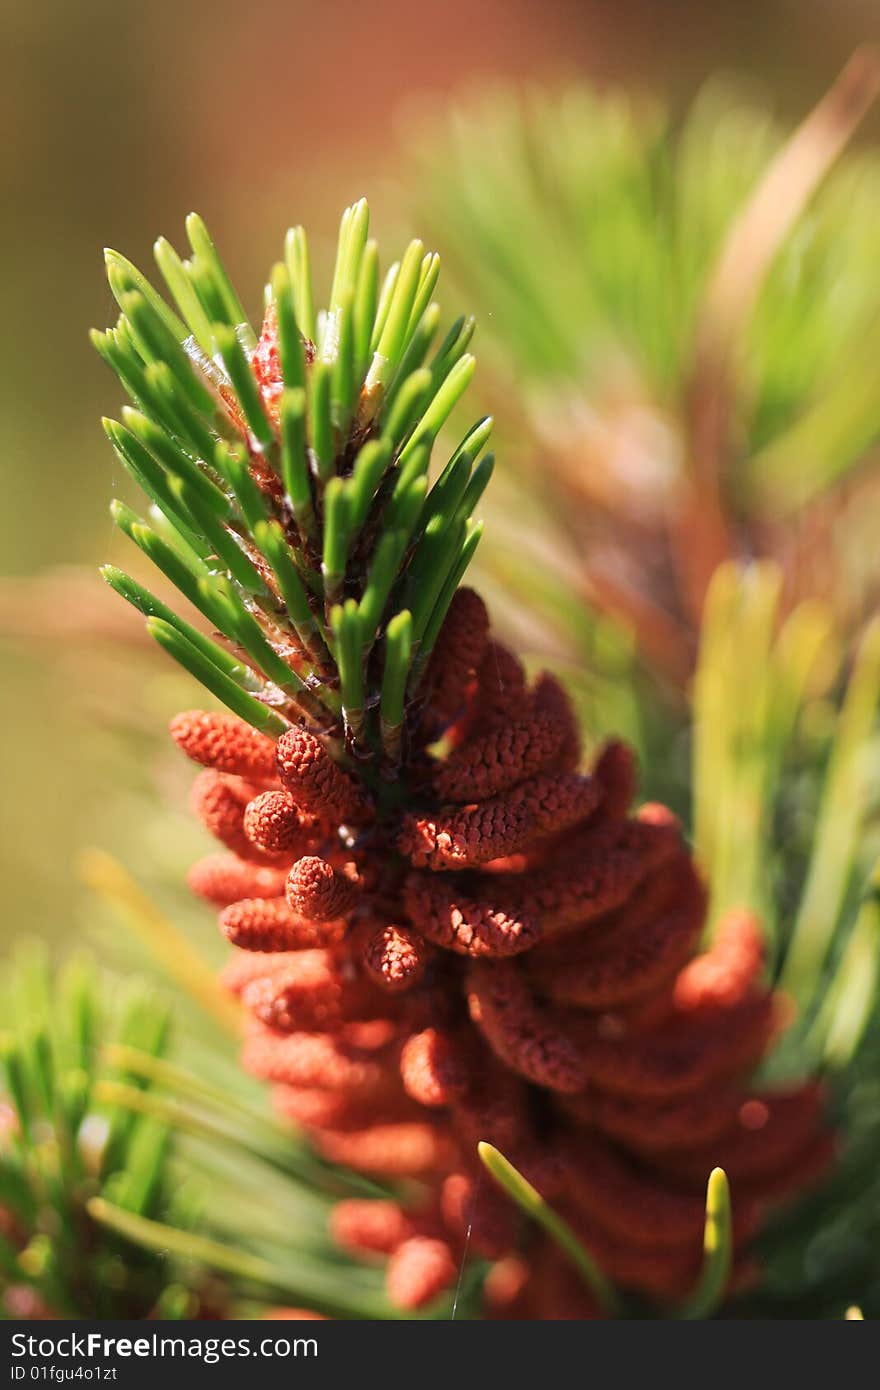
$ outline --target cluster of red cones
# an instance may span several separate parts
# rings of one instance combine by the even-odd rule
[[[226,850],[194,866],[191,887],[220,908],[220,928],[236,949],[225,979],[247,1008],[246,1067],[272,1083],[278,1111],[304,1128],[325,1157],[376,1177],[418,1179],[424,1198],[407,1211],[391,1202],[343,1201],[333,1211],[333,1234],[349,1250],[387,1259],[388,1295],[402,1308],[423,1306],[455,1281],[465,1249],[494,1263],[485,1288],[489,1315],[540,1318],[589,1317],[595,1310],[554,1246],[522,1227],[513,1208],[478,1168],[476,1144],[485,1139],[500,1149],[561,1212],[614,1284],[664,1306],[686,1295],[700,1268],[706,1177],[715,1164],[725,1167],[732,1186],[737,1281],[749,1276],[748,1243],[768,1206],[816,1177],[831,1157],[818,1088],[811,1083],[781,1094],[752,1089],[748,1078],[785,1020],[781,1001],[764,984],[760,928],[747,913],[729,917],[708,952],[698,954],[705,913],[705,891],[673,815],[654,804],[629,813],[635,790],[631,756],[621,744],[606,745],[589,773],[582,772],[576,726],[564,690],[547,675],[530,687],[515,656],[490,637],[485,607],[471,590],[456,595],[433,655],[420,706],[409,714],[402,774],[376,791],[336,762],[319,736],[295,727],[274,742],[227,714],[186,713],[172,723],[173,738],[204,769],[195,784],[195,810]]]

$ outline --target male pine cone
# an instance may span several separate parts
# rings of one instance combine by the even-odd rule
[[[109,254],[110,281],[123,313],[114,329],[93,338],[138,407],[105,426],[122,463],[152,500],[152,526],[118,503],[115,520],[227,643],[206,635],[118,569],[105,570],[108,582],[146,615],[152,635],[233,712],[180,714],[171,724],[175,741],[202,769],[194,788],[195,811],[225,849],[192,869],[192,888],[220,908],[220,928],[236,950],[225,979],[246,1006],[245,1066],[273,1084],[278,1110],[304,1128],[326,1158],[378,1177],[418,1180],[421,1202],[339,1202],[332,1225],[341,1245],[387,1261],[388,1294],[402,1308],[422,1307],[454,1281],[466,1249],[494,1263],[486,1284],[486,1311],[502,1317],[588,1316],[595,1309],[549,1240],[521,1229],[513,1208],[478,1172],[477,1143],[495,1144],[554,1205],[614,1284],[663,1306],[687,1293],[699,1272],[706,1177],[720,1163],[734,1188],[735,1280],[748,1277],[748,1243],[767,1204],[811,1179],[830,1156],[814,1085],[770,1095],[747,1081],[782,1022],[782,1009],[762,979],[761,931],[747,914],[728,919],[709,952],[699,954],[705,891],[673,815],[650,804],[631,814],[636,779],[629,751],[613,742],[584,773],[577,728],[565,690],[546,674],[530,685],[516,656],[492,637],[483,601],[459,583],[481,534],[472,514],[492,471],[488,419],[472,427],[429,489],[431,446],[472,375],[471,321],[459,320],[435,352],[437,259],[415,241],[381,285],[364,202],[344,213],[329,308],[315,315],[304,231],[288,234],[286,264],[276,268],[261,336],[254,334],[202,222],[190,218],[191,260],[158,242],[156,256],[181,318],[123,258]]]
[[[593,1308],[554,1246],[518,1231],[513,1209],[478,1173],[476,1143],[486,1139],[501,1149],[559,1209],[614,1283],[662,1303],[682,1298],[699,1273],[706,1177],[720,1163],[732,1183],[737,1280],[747,1277],[747,1246],[767,1205],[816,1177],[830,1158],[816,1085],[780,1092],[751,1089],[747,1078],[782,1023],[782,1006],[763,984],[759,925],[746,913],[730,917],[709,952],[696,953],[706,907],[703,887],[673,815],[653,804],[629,813],[635,785],[631,756],[621,744],[606,745],[589,774],[579,772],[578,736],[564,690],[548,675],[529,687],[516,657],[490,637],[485,608],[473,590],[460,589],[433,655],[409,756],[418,773],[403,804],[382,814],[311,733],[295,728],[274,742],[227,715],[193,712],[176,717],[171,732],[183,751],[206,768],[197,781],[196,810],[228,849],[201,862],[190,872],[193,890],[220,907],[220,929],[237,949],[224,977],[248,1010],[244,1066],[273,1083],[277,1111],[304,1127],[323,1156],[375,1177],[419,1179],[425,1198],[413,1211],[377,1201],[340,1201],[333,1217],[334,1234],[347,1249],[388,1256],[388,1294],[404,1307],[420,1307],[455,1280],[465,1246],[498,1264],[487,1285],[491,1312],[521,1317],[587,1316]]]

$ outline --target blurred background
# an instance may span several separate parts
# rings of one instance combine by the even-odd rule
[[[6,908],[0,931],[10,939],[31,932],[60,941],[93,910],[76,869],[83,850],[99,844],[130,865],[161,902],[202,837],[185,815],[187,772],[164,743],[165,718],[194,699],[192,687],[146,648],[138,620],[102,587],[95,568],[126,550],[106,514],[109,496],[129,492],[99,426],[100,415],[118,411],[120,391],[88,344],[87,330],[115,317],[103,272],[101,247],[112,245],[147,269],[157,234],[181,240],[184,215],[193,207],[205,215],[249,310],[257,312],[265,269],[278,257],[285,227],[301,220],[316,234],[317,260],[326,267],[339,208],[367,193],[380,243],[396,249],[408,231],[421,191],[412,185],[411,133],[497,80],[553,86],[581,76],[659,95],[682,107],[710,73],[735,72],[779,115],[795,121],[817,101],[858,42],[880,36],[880,10],[869,0],[725,0],[710,6],[679,0],[508,0],[359,3],[166,3],[135,7],[108,0],[7,0],[2,8],[4,213],[2,224],[6,329],[1,344],[5,423],[0,598],[0,689],[4,782],[0,851]],[[876,114],[859,133],[864,145],[880,136]],[[481,399],[484,377],[478,373],[471,409]]]
[[[55,1307],[134,1311],[223,1310],[229,1291],[205,1275],[211,1266],[254,1291],[247,1251],[276,1261],[262,1294],[313,1301],[346,1314],[387,1317],[379,1270],[342,1270],[325,1228],[334,1197],[363,1188],[264,1119],[265,1090],[236,1067],[239,1014],[213,981],[223,947],[207,906],[190,901],[184,872],[210,845],[186,807],[192,774],[164,731],[173,712],[204,703],[204,692],[151,644],[137,616],[102,584],[97,566],[111,561],[154,586],[157,578],[109,519],[110,498],[146,505],[114,457],[99,422],[122,407],[122,390],[88,341],[117,317],[101,254],[112,246],[154,278],[152,244],[161,233],[184,252],[184,216],[201,212],[253,320],[288,226],[308,226],[317,288],[327,288],[340,209],[366,194],[384,270],[414,234],[441,253],[442,333],[456,314],[475,312],[477,371],[465,418],[494,413],[497,468],[482,509],[488,527],[472,573],[500,629],[528,659],[563,673],[590,742],[618,733],[637,750],[642,794],[680,812],[710,890],[709,930],[733,907],[758,913],[771,973],[800,1009],[765,1068],[774,1083],[822,1071],[845,1154],[830,1183],[767,1232],[752,1315],[840,1316],[856,1296],[870,1318],[880,1310],[880,1069],[880,729],[880,584],[875,555],[880,516],[880,295],[875,242],[880,213],[880,6],[873,0],[421,0],[125,4],[123,0],[6,0],[0,11],[5,333],[0,338],[4,409],[0,567],[0,875],[0,1058],[21,1117],[14,1076],[47,1077],[46,1057],[62,1058],[58,1091],[46,1084],[59,1154],[80,1143],[91,1166],[91,1105],[105,1125],[104,1167],[86,1303],[78,1303],[82,1256],[74,1221],[52,1242],[37,1220],[14,1267]],[[193,1250],[191,1230],[226,1240],[217,1261]],[[58,1210],[89,1195],[74,1173]],[[36,1128],[35,1173],[55,1162]],[[32,1315],[36,1305],[0,1297],[0,1311]],[[0,1160],[10,1114],[0,1093]],[[178,1285],[171,1248],[194,1277]]]

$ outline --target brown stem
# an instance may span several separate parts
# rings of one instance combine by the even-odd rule
[[[767,274],[779,250],[810,199],[854,133],[880,90],[880,53],[870,46],[857,50],[831,88],[775,156],[727,234],[709,281],[697,321],[692,367],[687,394],[687,420],[690,466],[685,495],[668,525],[682,600],[696,625],[699,621],[707,586],[717,565],[736,551],[724,498],[724,478],[730,467],[731,421],[736,396],[735,367],[736,349]]]
[[[582,588],[587,601],[610,614],[633,633],[639,650],[679,689],[685,685],[691,673],[694,655],[689,637],[680,623],[644,594],[597,565],[588,563],[585,569]]]

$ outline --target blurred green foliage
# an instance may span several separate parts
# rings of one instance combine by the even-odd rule
[[[117,929],[124,917],[157,951],[149,969],[173,968],[177,992],[121,981],[82,956],[53,971],[45,945],[32,943],[2,963],[0,1070],[0,1317],[180,1318],[258,1316],[277,1303],[340,1317],[390,1319],[400,1316],[385,1296],[382,1270],[354,1263],[331,1242],[327,1220],[333,1202],[343,1195],[384,1196],[381,1187],[319,1160],[295,1132],[266,1115],[260,1085],[246,1077],[234,1060],[237,1019],[208,972],[190,961],[188,978],[179,966],[192,955],[182,936],[162,946],[162,926],[153,907],[109,860],[93,870],[110,897]],[[477,1261],[463,1285],[463,1311],[478,1291],[482,1271]],[[440,1299],[420,1316],[448,1317],[449,1300]]]

